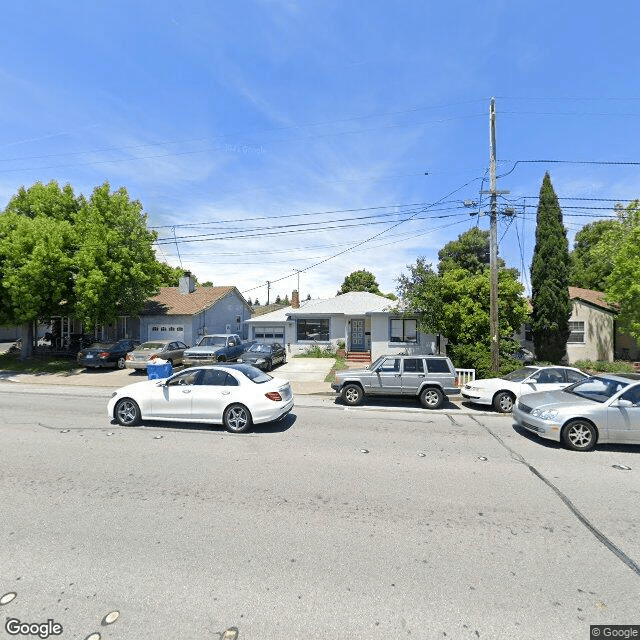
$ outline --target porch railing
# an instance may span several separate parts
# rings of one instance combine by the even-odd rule
[[[457,387],[463,387],[467,383],[475,380],[475,369],[456,369],[457,383]]]

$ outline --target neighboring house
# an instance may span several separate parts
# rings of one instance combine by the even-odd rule
[[[163,338],[180,340],[191,346],[195,344],[202,335],[217,333],[234,333],[246,337],[245,322],[251,317],[251,307],[235,286],[196,287],[194,279],[190,275],[180,278],[180,287],[162,287],[158,295],[149,300],[139,318],[140,325],[139,336],[141,341]]]
[[[617,308],[606,302],[604,293],[583,288],[569,287],[569,296],[572,301],[573,309],[569,322],[570,334],[567,343],[567,357],[570,365],[580,360],[611,361],[615,358],[629,360],[638,360],[638,345],[630,335],[618,331],[616,324]],[[530,325],[526,325],[518,337],[523,346],[534,351]]]
[[[292,305],[267,314],[256,316],[247,321],[249,339],[267,342],[278,342],[284,344],[291,355],[296,355],[315,345],[336,347],[339,342],[345,342],[347,351],[369,353],[373,359],[383,354],[400,353],[437,353],[439,345],[436,337],[417,332],[417,319],[392,313],[391,309],[397,303],[385,297],[365,292],[351,292],[328,299],[308,300],[300,303],[297,291],[293,291]]]

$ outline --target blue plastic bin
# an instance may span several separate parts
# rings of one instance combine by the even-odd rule
[[[164,364],[151,364],[147,365],[147,374],[149,380],[156,379],[168,378],[173,372],[173,368],[171,363],[168,362]]]

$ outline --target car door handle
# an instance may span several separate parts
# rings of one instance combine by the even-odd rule
[[[221,391],[222,395],[229,395],[230,393],[230,391],[226,390]]]
[[[183,388],[182,393],[186,394],[191,393],[191,389],[184,389]]]

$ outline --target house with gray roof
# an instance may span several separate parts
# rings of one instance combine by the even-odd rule
[[[327,299],[310,300],[299,302],[298,292],[293,291],[292,305],[270,313],[254,317],[247,321],[249,339],[268,342],[278,342],[285,345],[289,354],[296,355],[315,345],[335,347],[343,341],[348,352],[368,354],[373,360],[382,354],[401,353],[438,353],[441,346],[436,336],[417,331],[417,319],[394,311],[395,302],[385,297],[365,292],[351,292]]]

